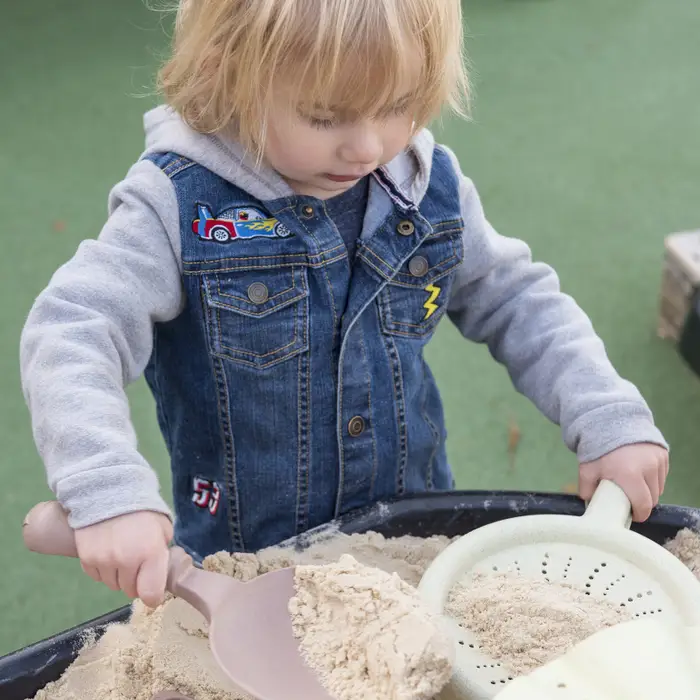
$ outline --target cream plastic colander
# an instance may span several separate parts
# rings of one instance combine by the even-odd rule
[[[583,516],[553,515],[521,516],[484,526],[456,540],[438,555],[425,573],[419,585],[421,596],[433,610],[443,614],[450,590],[462,578],[477,573],[508,572],[528,578],[575,585],[591,596],[596,596],[628,609],[636,619],[657,618],[676,624],[700,625],[700,582],[680,561],[658,544],[631,530],[631,506],[623,491],[610,481],[602,481]],[[493,698],[513,679],[508,670],[497,661],[481,653],[476,638],[467,627],[446,615],[446,621],[455,642],[455,670],[445,697],[481,700]]]
[[[664,621],[658,617],[637,619],[602,630],[578,644],[561,657],[511,683],[496,696],[496,700],[657,700],[662,697],[677,700],[697,700],[700,695],[700,627],[681,625]]]

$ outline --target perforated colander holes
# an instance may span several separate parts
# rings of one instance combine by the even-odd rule
[[[469,649],[476,650],[480,648],[479,645],[475,645],[474,643],[471,643],[467,645]],[[461,646],[465,646],[465,644],[464,640],[458,640],[458,642]],[[460,628],[464,629],[464,625],[461,623],[457,623]]]
[[[573,559],[574,558],[570,556],[568,559],[567,563],[564,570],[563,577],[565,579],[567,579],[569,570],[571,566]]]
[[[550,554],[545,552],[542,563],[542,574],[547,582],[551,582],[548,576],[548,569]]]
[[[512,681],[513,679],[512,677],[508,677],[507,681],[502,679],[499,681],[492,680],[490,684],[496,686],[494,685],[500,684],[505,685],[508,681]]]
[[[611,582],[607,588],[606,587],[606,592],[611,590],[618,582],[619,584],[624,577],[625,579],[625,574],[621,574],[619,578],[615,579],[615,581]],[[621,603],[621,607],[625,607],[625,603]]]
[[[622,573],[619,577],[609,583],[605,588],[603,595],[606,596],[616,584],[621,582],[622,580],[626,578],[626,574]],[[607,563],[603,562],[600,566],[603,568],[607,567]]]
[[[635,614],[635,617],[638,617],[650,615],[654,615],[663,612],[663,608],[659,607],[660,608],[651,608],[645,611],[641,611]],[[636,595],[636,599],[637,601],[653,596],[653,592],[649,589],[646,594],[638,593]],[[635,600],[628,597],[628,602],[632,602]]]
[[[494,664],[478,665],[477,664],[476,669],[493,669],[502,667],[501,663]],[[490,681],[491,685],[495,685],[500,684],[505,685],[508,681],[512,681],[514,677],[508,676],[507,679],[493,680]]]
[[[588,578],[589,582],[585,584],[586,592],[585,590],[586,595],[591,595],[590,589],[592,588],[592,584],[596,577],[600,572],[600,568],[596,567],[593,572]],[[605,567],[605,564],[601,565]]]

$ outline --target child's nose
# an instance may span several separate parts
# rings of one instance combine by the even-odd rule
[[[350,132],[341,147],[341,158],[348,163],[367,165],[371,165],[379,161],[382,153],[382,143],[380,134],[370,125],[359,126]]]

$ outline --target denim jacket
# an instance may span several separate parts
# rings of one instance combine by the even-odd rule
[[[453,154],[423,131],[403,154],[372,174],[362,233],[353,262],[321,199],[294,194],[276,174],[257,170],[234,144],[192,132],[173,114],[162,107],[146,118],[151,130],[146,152],[110,196],[110,217],[97,239],[83,242],[75,256],[56,273],[30,312],[21,345],[22,378],[37,441],[52,487],[76,528],[141,508],[169,513],[154,475],[137,450],[123,387],[144,373],[155,398],[160,426],[171,458],[176,540],[198,559],[216,551],[258,550],[372,502],[454,486],[445,451],[445,424],[438,390],[423,351],[445,314],[471,340],[487,343],[494,357],[508,368],[516,387],[562,428],[564,440],[583,462],[624,444],[648,440],[666,446],[640,393],[614,371],[584,312],[561,290],[551,268],[533,261],[524,242],[498,235],[486,221],[473,185],[461,172]]]
[[[419,207],[403,197],[384,170],[374,172],[363,237],[351,270],[344,240],[327,215],[322,200],[296,195],[262,202],[193,161],[171,153],[150,157],[174,183],[180,217],[186,308],[174,321],[156,326],[154,350],[146,375],[157,401],[159,420],[171,454],[179,541],[217,549],[258,549],[327,521],[340,514],[375,501],[453,485],[446,459],[443,413],[435,382],[423,358],[423,350],[445,312],[455,272],[464,257],[457,178],[448,155],[436,148],[427,193]],[[204,509],[193,500],[193,483],[216,484],[218,504]]]

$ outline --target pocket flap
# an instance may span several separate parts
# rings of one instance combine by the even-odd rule
[[[210,305],[252,317],[263,317],[282,309],[299,301],[308,295],[302,271],[296,268],[287,268],[283,270],[276,269],[249,271],[242,273],[229,273],[206,276],[204,282],[207,299]]]

